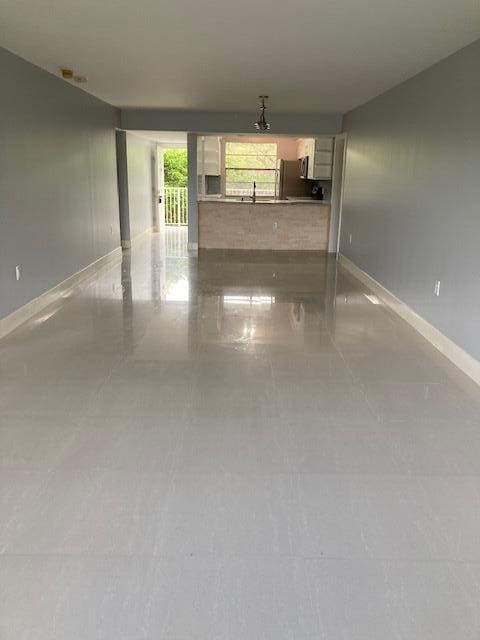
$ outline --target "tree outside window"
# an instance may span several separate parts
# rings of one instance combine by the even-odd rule
[[[183,149],[174,148],[164,150],[164,178],[166,187],[186,187],[187,183],[188,169],[187,150]]]

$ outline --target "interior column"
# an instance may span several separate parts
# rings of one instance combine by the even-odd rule
[[[188,250],[198,250],[198,216],[197,193],[197,133],[187,133],[188,176]]]

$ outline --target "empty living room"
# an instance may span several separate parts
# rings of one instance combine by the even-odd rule
[[[480,629],[480,3],[472,0],[301,0],[297,3],[165,0],[1,0],[0,11],[0,640],[479,640]]]

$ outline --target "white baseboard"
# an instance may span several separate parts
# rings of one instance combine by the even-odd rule
[[[133,245],[144,240],[148,236],[153,233],[155,233],[154,227],[150,227],[145,230],[133,238],[129,240],[122,240],[121,245],[122,249],[131,249]]]
[[[131,238],[131,243],[132,247],[135,244],[144,240],[153,233],[153,227],[149,227],[139,234],[132,239]]]
[[[33,316],[60,299],[69,297],[79,286],[88,284],[88,281],[100,271],[109,265],[113,266],[113,264],[121,259],[121,246],[117,248],[74,274],[52,288],[27,303],[7,316],[0,319],[0,338],[5,336],[27,321]]]
[[[374,292],[377,297],[388,307],[397,314],[415,329],[430,343],[470,378],[480,385],[480,362],[473,357],[458,345],[413,310],[393,294],[342,254],[339,254],[338,260],[340,265],[357,279]]]

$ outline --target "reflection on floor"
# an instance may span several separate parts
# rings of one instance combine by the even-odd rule
[[[0,343],[0,637],[4,640],[104,639],[127,640],[299,640],[472,639],[478,636],[480,621],[480,404],[479,391],[401,321],[338,270],[334,260],[312,255],[202,253],[199,258],[187,257],[185,231],[172,229],[166,238],[155,234],[124,255],[122,265],[102,272],[91,285],[63,303],[44,312]]]

